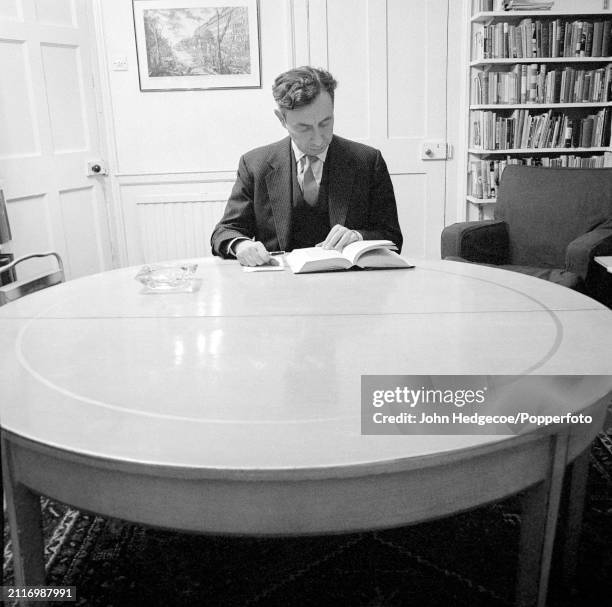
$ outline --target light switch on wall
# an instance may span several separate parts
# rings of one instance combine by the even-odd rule
[[[113,71],[124,71],[128,70],[128,63],[127,56],[123,55],[114,55],[112,58],[112,67]]]
[[[426,141],[422,143],[421,152],[421,160],[445,160],[452,157],[452,150],[451,145],[444,141]]]

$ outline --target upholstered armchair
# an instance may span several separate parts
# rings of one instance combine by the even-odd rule
[[[591,169],[508,166],[504,171],[500,182],[493,220],[457,223],[444,229],[442,235],[442,258],[487,264],[536,276],[580,291],[612,308],[612,274],[594,260],[595,256],[612,255],[612,168]]]

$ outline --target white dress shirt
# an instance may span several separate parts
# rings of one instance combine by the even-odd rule
[[[303,192],[303,184],[304,174],[306,167],[306,154],[299,149],[292,139],[291,144],[296,161],[297,177],[300,188]],[[323,169],[328,150],[328,146],[325,150],[316,156],[321,161],[313,163],[312,169],[315,180],[318,186],[320,186],[323,174]]]

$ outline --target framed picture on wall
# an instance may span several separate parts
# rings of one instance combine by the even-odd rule
[[[164,91],[245,88],[261,88],[260,70],[259,11],[258,0],[132,0],[140,86],[141,91]]]

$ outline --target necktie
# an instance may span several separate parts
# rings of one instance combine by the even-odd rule
[[[319,187],[313,173],[313,164],[319,161],[318,156],[305,156],[305,168],[303,176],[303,193],[304,199],[308,205],[314,206],[318,203]]]

